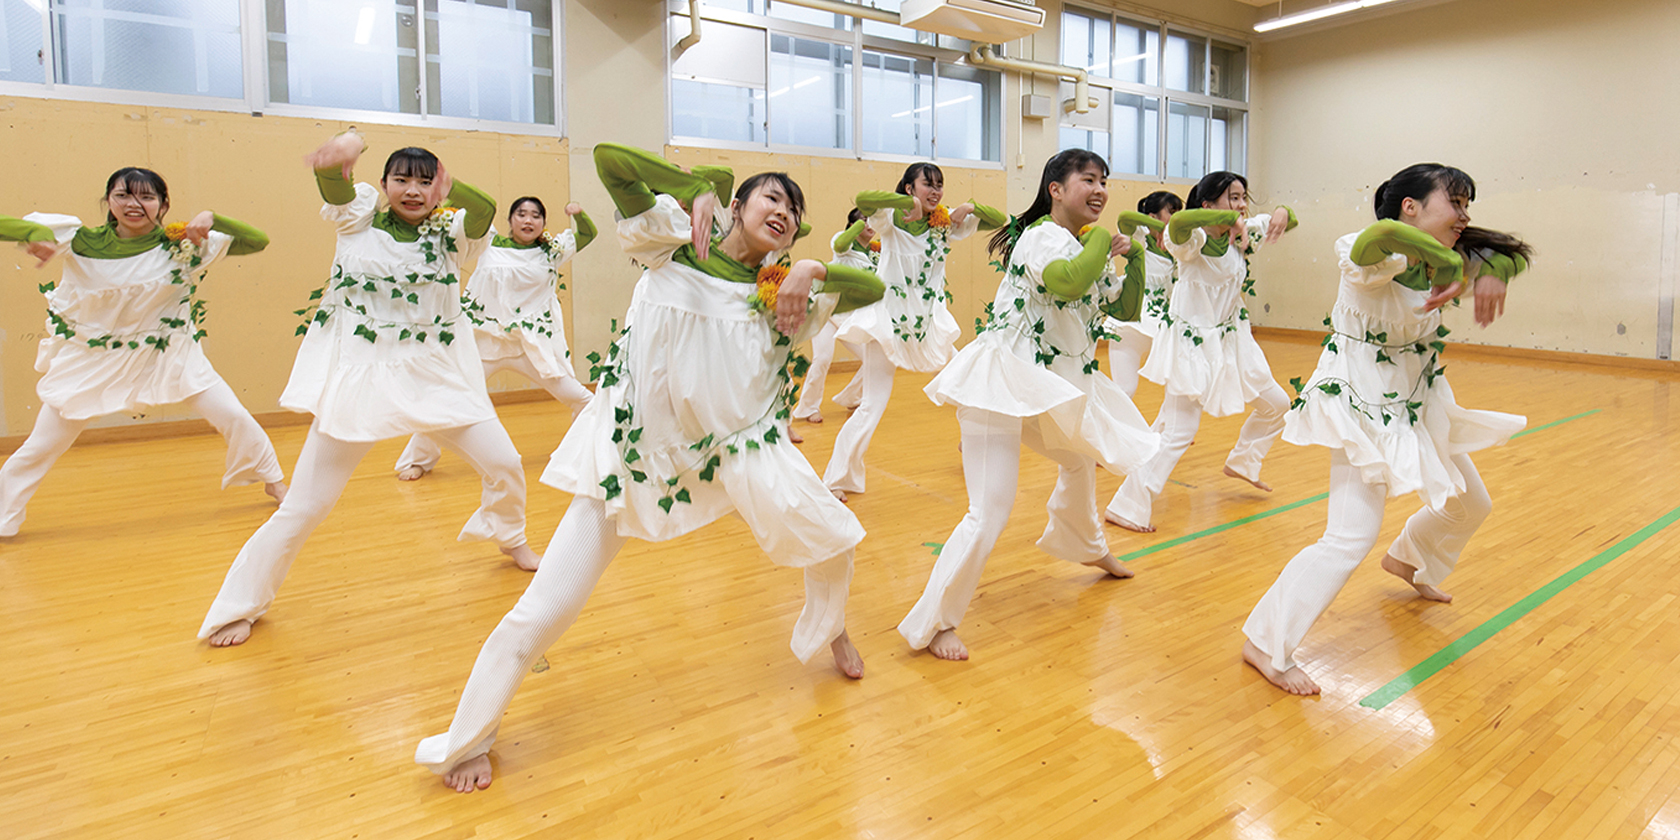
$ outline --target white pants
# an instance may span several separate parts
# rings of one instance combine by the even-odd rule
[[[865,493],[865,472],[864,457],[890,398],[896,369],[878,343],[871,341],[861,345],[861,366],[854,380],[861,383],[861,395],[856,410],[847,420],[836,437],[834,449],[823,476],[824,483],[829,489],[850,493]]]
[[[0,469],[0,536],[14,536],[25,519],[26,507],[50,468],[61,457],[92,419],[74,420],[65,418],[51,406],[43,404],[28,438]],[[185,399],[183,403],[206,419],[225,439],[228,447],[222,487],[255,483],[270,483],[282,480],[283,473],[269,438],[225,382],[219,381],[208,389]]]
[[[800,399],[792,412],[793,419],[807,419],[820,413],[820,405],[824,392],[827,373],[832,363],[838,327],[832,317],[811,340],[811,364],[803,381]]]
[[[375,443],[341,441],[321,432],[316,424],[311,426],[294,470],[292,486],[278,510],[244,543],[197,635],[202,640],[227,624],[241,619],[255,621],[267,611],[292,564],[309,536],[326,518],[341,495],[355,468]],[[482,480],[481,505],[460,533],[459,539],[492,540],[506,550],[524,545],[526,486],[520,458],[504,428],[496,419],[471,425],[431,432],[478,471]]]
[[[1100,560],[1109,554],[1097,507],[1095,484],[1096,464],[1092,459],[1073,452],[1048,448],[1043,441],[1036,418],[1028,420],[976,409],[958,408],[965,480],[970,508],[940,550],[924,593],[897,628],[915,650],[925,648],[939,631],[957,627],[973,597],[987,558],[1007,522],[1017,490],[1021,443],[1058,463],[1058,480],[1048,503],[1049,523],[1036,545],[1055,557],[1084,565]]]
[[[1152,340],[1142,334],[1127,330],[1124,339],[1109,339],[1108,344],[1109,365],[1112,379],[1129,397],[1135,397],[1139,382],[1139,372],[1153,344]]]
[[[1381,529],[1387,486],[1366,484],[1341,450],[1336,450],[1332,460],[1327,527],[1321,539],[1294,555],[1251,613],[1244,627],[1244,634],[1272,660],[1273,666],[1281,671],[1294,666],[1292,656],[1315,621],[1327,609],[1355,569],[1374,546]],[[1467,454],[1451,458],[1466,480],[1466,491],[1447,500],[1440,510],[1425,506],[1412,515],[1387,553],[1417,570],[1412,577],[1415,583],[1437,586],[1452,572],[1466,543],[1491,511],[1491,498]]]
[[[1193,398],[1168,393],[1153,426],[1161,435],[1161,449],[1144,467],[1128,476],[1107,506],[1109,513],[1137,526],[1146,527],[1151,524],[1153,499],[1162,492],[1175,466],[1193,441],[1203,414],[1200,403]],[[1283,430],[1290,401],[1281,387],[1273,381],[1253,402],[1253,410],[1240,429],[1238,440],[1228,455],[1224,465],[1250,481],[1258,481],[1264,457]]]
[[[463,761],[482,755],[492,747],[501,718],[522,680],[536,662],[576,620],[606,568],[628,539],[618,536],[601,500],[577,495],[567,509],[528,588],[487,639],[473,667],[448,732],[423,739],[416,750],[416,761],[441,775]],[[791,647],[803,663],[844,631],[844,613],[852,569],[853,552],[849,551],[805,569],[806,603],[795,625]]]
[[[576,414],[592,399],[592,393],[574,377],[543,377],[535,369],[527,357],[521,355],[506,358],[482,361],[486,378],[502,371],[515,371],[540,386]],[[415,465],[427,473],[434,469],[442,454],[439,444],[426,433],[413,435],[394,466],[399,472]]]

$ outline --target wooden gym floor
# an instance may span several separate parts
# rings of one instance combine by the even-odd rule
[[[1461,404],[1527,414],[1532,432],[1475,458],[1496,506],[1447,585],[1453,605],[1425,603],[1368,559],[1298,653],[1326,693],[1316,700],[1286,696],[1240,665],[1241,621],[1284,563],[1323,529],[1328,453],[1279,443],[1266,466],[1270,495],[1218,474],[1241,418],[1208,419],[1173,478],[1148,537],[1108,529],[1115,553],[1131,554],[1196,534],[1129,561],[1138,577],[1118,582],[1036,551],[1054,466],[1025,452],[1017,505],[961,630],[974,659],[953,664],[909,651],[893,628],[923,587],[935,550],[966,509],[954,416],[919,394],[927,376],[904,374],[869,455],[869,491],[850,503],[866,527],[847,615],[869,673],[860,683],[839,678],[825,656],[801,667],[786,647],[803,596],[798,572],[773,567],[734,518],[666,545],[632,542],[609,571],[581,619],[528,678],[503,723],[489,790],[457,796],[411,760],[417,740],[445,728],[479,645],[529,579],[487,545],[453,541],[479,494],[473,472],[454,455],[420,483],[397,483],[389,469],[403,441],[380,444],[298,560],[275,606],[244,647],[211,651],[193,635],[235,551],[273,508],[257,487],[217,490],[224,447],[214,435],[73,447],[46,480],[20,536],[0,542],[0,838],[1088,838],[1680,837],[1680,608],[1680,527],[1664,527],[1680,499],[1680,392],[1671,373],[1524,363],[1456,352],[1446,361]],[[502,409],[531,481],[530,539],[544,547],[569,497],[536,481],[569,416],[545,401]],[[1317,347],[1275,340],[1265,344],[1280,383],[1311,370]],[[819,471],[845,414],[830,404],[824,425],[799,424]],[[305,427],[274,430],[283,464],[294,462]],[[1418,504],[1410,496],[1389,503],[1385,542]],[[1146,382],[1137,403],[1152,418],[1161,390]],[[1105,501],[1120,479],[1103,473],[1098,494]]]

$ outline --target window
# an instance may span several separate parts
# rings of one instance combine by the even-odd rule
[[[321,109],[353,111],[352,118],[378,120],[378,114],[409,115],[398,122],[453,120],[465,124],[489,121],[529,126],[558,125],[557,42],[555,28],[558,0],[0,0],[0,85],[5,93],[323,116]]]
[[[671,133],[673,141],[794,149],[824,149],[851,154],[991,161],[1001,160],[1002,80],[999,73],[958,63],[964,54],[917,41],[926,34],[869,20],[856,27],[854,18],[768,0],[707,0],[701,40],[684,50],[675,47],[690,31],[686,3],[671,3],[668,33],[674,57],[670,65]],[[897,0],[875,0],[876,7],[897,9]]]
[[[1067,110],[1062,116],[1059,135],[1061,148],[1084,148],[1106,156],[1113,173],[1177,180],[1196,180],[1210,171],[1225,169],[1240,171],[1246,166],[1247,94],[1247,47],[1200,33],[1113,14],[1065,7],[1062,18],[1062,63],[1085,68],[1091,75],[1090,93],[1099,103],[1087,115]],[[1073,84],[1062,83],[1061,100],[1071,100]]]

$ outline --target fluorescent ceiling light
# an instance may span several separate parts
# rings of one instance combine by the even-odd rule
[[[1395,0],[1344,0],[1292,14],[1285,15],[1258,23],[1253,26],[1254,31],[1263,33],[1277,29],[1309,22],[1356,10],[1385,4]]]
[[[966,95],[955,99],[938,103],[932,106],[923,106],[909,110],[900,112],[892,115],[892,119],[902,118],[917,113],[929,110],[935,108],[941,108],[960,103],[969,101],[975,98],[973,95]]]
[[[783,87],[771,92],[769,96],[773,98],[793,90],[799,89],[819,81],[824,77],[820,75],[813,76],[790,86]]]

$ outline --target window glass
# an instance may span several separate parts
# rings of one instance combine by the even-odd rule
[[[244,96],[238,0],[58,0],[51,6],[57,18],[58,53],[55,57],[57,81],[64,84],[115,89],[235,98]],[[35,41],[39,43],[39,17]],[[13,18],[9,7],[5,18]]]
[[[1207,137],[1210,109],[1206,106],[1171,101],[1168,115],[1167,136],[1166,174],[1171,177],[1196,179],[1211,171],[1206,164]]]
[[[1079,67],[1095,75],[1106,77],[1111,75],[1110,59],[1111,23],[1108,17],[1095,17],[1069,10],[1064,12],[1062,18],[1062,64],[1070,66]]]
[[[781,2],[771,2],[769,6],[769,16],[779,19],[810,24],[842,30],[849,30],[854,19],[851,15],[842,15]]]
[[[13,81],[42,83],[46,81],[45,62],[42,55],[42,10],[36,6],[44,6],[44,2],[31,3],[24,0],[0,0],[0,81]]]
[[[709,21],[704,24],[702,40],[681,54],[672,65],[672,134],[678,136],[758,143],[766,143],[766,67],[764,61],[767,40],[763,30]],[[688,33],[687,16],[673,16],[670,36],[674,43]]]
[[[937,68],[936,100],[934,111],[937,155],[942,158],[955,158],[992,161],[1001,161],[1001,101],[1002,79],[998,72],[940,62]]]
[[[1159,45],[1160,35],[1158,26],[1120,18],[1115,25],[1115,40],[1112,78],[1121,81],[1153,86],[1158,85]]]
[[[1212,111],[1209,171],[1224,170],[1242,170],[1245,160],[1246,114],[1243,110],[1215,107]]]
[[[850,47],[818,41],[771,34],[771,42],[768,105],[770,112],[770,140],[775,143],[842,149],[852,149],[852,51]]]
[[[554,124],[554,83],[551,5],[547,0],[427,0],[427,112],[432,114],[525,123]]]
[[[1109,162],[1114,174],[1156,175],[1158,159],[1159,115],[1159,99],[1117,91],[1113,95],[1112,119],[1113,131],[1113,154]]]
[[[417,55],[416,7],[389,0],[359,0],[353,4],[336,0],[267,0],[270,98],[272,102],[404,113],[419,113]]]
[[[1211,46],[1212,61],[1209,70],[1209,85],[1211,94],[1222,98],[1246,101],[1246,72],[1247,56],[1245,47],[1214,41]]]
[[[932,60],[865,51],[862,70],[863,126],[863,151],[904,155],[926,158],[933,156],[934,102],[933,65]]]
[[[1165,53],[1165,86],[1170,89],[1195,93],[1205,93],[1207,39],[1202,36],[1169,30]]]

